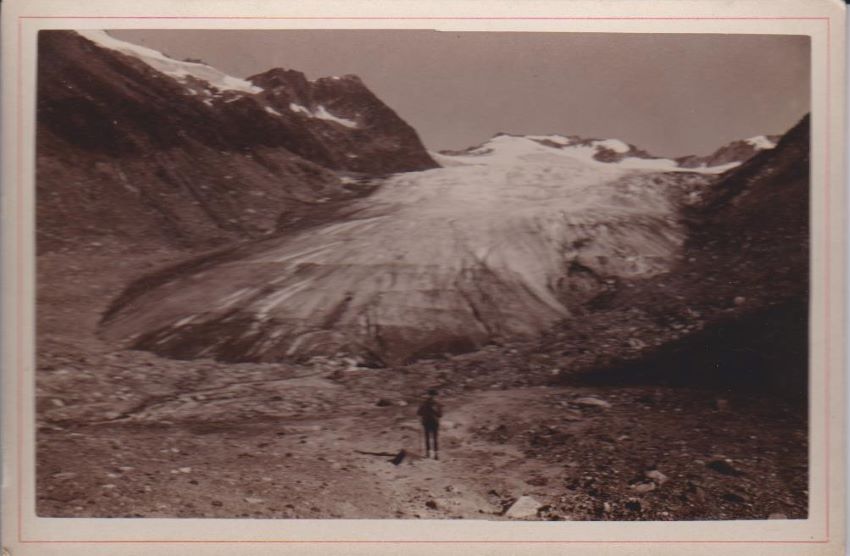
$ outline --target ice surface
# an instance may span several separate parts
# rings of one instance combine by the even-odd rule
[[[467,349],[494,340],[535,335],[559,319],[570,317],[574,308],[567,296],[577,288],[601,288],[605,277],[645,277],[666,271],[679,254],[684,235],[670,199],[670,183],[656,179],[659,161],[640,161],[650,168],[595,161],[596,146],[553,148],[525,138],[502,136],[463,156],[441,156],[457,165],[391,176],[370,196],[354,203],[350,219],[318,226],[304,232],[265,241],[262,248],[195,276],[185,275],[175,286],[147,291],[127,316],[120,316],[112,326],[126,336],[157,331],[148,344],[166,352],[169,345],[192,345],[205,353],[240,350],[238,357],[263,360],[344,353],[362,356],[377,354],[383,361],[398,362],[432,351]],[[572,264],[584,270],[579,279],[568,275]],[[220,307],[210,307],[210,300],[223,300]]]

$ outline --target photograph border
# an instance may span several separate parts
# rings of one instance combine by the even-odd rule
[[[409,544],[505,544],[517,550],[519,545],[825,545],[824,550],[844,541],[843,376],[846,217],[841,158],[843,154],[843,9],[839,2],[779,2],[778,15],[596,15],[616,8],[609,3],[572,2],[569,10],[560,9],[565,3],[518,3],[516,10],[536,15],[379,15],[383,8],[378,2],[329,3],[321,10],[333,12],[355,12],[366,6],[372,15],[194,15],[216,3],[216,10],[239,11],[232,2],[188,3],[160,1],[151,4],[150,15],[95,15],[98,5],[133,6],[128,2],[104,4],[98,0],[85,7],[86,15],[72,15],[74,6],[67,2],[53,12],[59,2],[12,2],[3,13],[4,133],[3,269],[4,350],[4,482],[3,483],[4,546],[145,544],[313,544],[320,545]],[[656,529],[659,523],[562,522],[558,524],[572,536],[575,525],[611,531],[602,524],[619,526],[626,533],[603,539],[594,531],[589,538],[541,539],[542,526],[550,537],[553,524],[488,522],[512,530],[510,539],[463,539],[472,522],[429,521],[429,527],[453,538],[376,538],[364,530],[363,523],[400,521],[409,529],[421,523],[408,520],[207,520],[36,518],[34,513],[33,306],[34,38],[39,30],[57,28],[186,28],[201,22],[221,28],[263,22],[285,28],[340,28],[340,24],[446,23],[455,31],[469,23],[606,22],[615,28],[601,32],[662,32],[624,30],[631,22],[650,22],[659,27],[673,22],[773,22],[778,31],[788,24],[806,22],[812,42],[812,289],[810,299],[810,512],[803,528],[789,522],[664,522],[666,530],[680,524],[706,531],[702,538],[655,538],[646,529]],[[687,10],[764,11],[764,3],[737,2],[720,6],[708,0],[652,7],[680,13]],[[241,538],[185,539],[185,531],[209,526],[241,529]],[[246,521],[293,531],[308,526],[307,538],[288,532],[280,538],[243,538],[257,534],[243,526]],[[332,529],[354,532],[349,538],[315,538],[323,523],[334,522]],[[490,7],[511,11],[508,3],[469,2],[469,13]],[[302,12],[315,7],[276,2],[275,11]],[[418,2],[416,11],[428,7],[447,9],[448,2]],[[763,538],[729,538],[747,535],[752,530],[767,533]],[[788,15],[782,11],[816,12],[816,15]],[[79,536],[98,530],[100,536],[89,538]],[[666,28],[663,32],[696,32]],[[118,528],[125,538],[112,538]]]

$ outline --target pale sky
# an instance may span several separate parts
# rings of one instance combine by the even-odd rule
[[[581,135],[587,137],[622,139],[661,157],[709,153],[731,140],[786,131],[810,109],[809,38],[804,36],[575,33],[448,32],[406,30],[126,30],[109,32],[118,38],[153,48],[176,58],[198,58],[234,76],[245,77],[276,67],[299,70],[309,78],[356,73],[373,92],[416,129],[429,150],[454,149],[480,144],[496,133]]]

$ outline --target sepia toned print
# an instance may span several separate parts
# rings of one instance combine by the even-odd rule
[[[809,39],[805,36],[620,34],[440,33],[433,31],[50,31],[39,32],[36,200],[37,282],[37,515],[44,517],[332,518],[632,521],[803,519],[808,518],[809,240]]]

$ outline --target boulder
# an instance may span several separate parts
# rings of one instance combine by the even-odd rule
[[[515,501],[505,513],[506,517],[517,519],[524,519],[536,517],[539,509],[542,507],[542,504],[530,496],[522,496]]]

